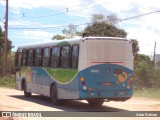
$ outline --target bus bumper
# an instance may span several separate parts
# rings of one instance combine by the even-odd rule
[[[133,93],[133,92],[132,90],[126,91],[88,91],[80,90],[79,96],[80,98],[78,99],[85,99],[83,100],[90,99],[107,99],[109,101],[125,101],[131,98]]]

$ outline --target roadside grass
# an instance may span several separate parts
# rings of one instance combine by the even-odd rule
[[[133,96],[136,97],[141,97],[155,99],[159,99],[160,101],[160,89],[156,88],[148,88],[148,89],[134,90]]]
[[[14,88],[15,88],[15,77],[13,76],[11,77],[0,77],[0,87]]]

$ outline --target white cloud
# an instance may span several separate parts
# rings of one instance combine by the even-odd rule
[[[114,13],[120,18],[126,18],[145,13],[154,11],[160,9],[160,5],[158,0],[122,0],[92,0],[87,1],[85,0],[52,0],[10,0],[9,3],[12,13],[14,12],[14,14],[18,16],[11,16],[14,17],[21,16],[21,18],[23,14],[22,9],[28,9],[33,11],[37,9],[43,8],[48,9],[64,9],[56,12],[65,12],[67,7],[70,12],[66,14],[62,14],[62,17],[58,19],[66,20],[66,16],[69,17],[79,17],[84,18],[81,23],[91,20],[90,19],[91,14],[96,13],[101,13],[105,15],[109,15],[110,13]],[[159,41],[160,37],[160,25],[159,23],[160,15],[159,13],[155,14],[149,15],[139,18],[126,21],[119,23],[119,26],[123,29],[125,29],[128,33],[128,37],[131,38],[135,38],[139,41],[140,47],[140,52],[143,53],[148,54],[152,54],[154,43],[154,41]],[[64,22],[61,22],[61,24],[42,24],[37,18],[37,22],[33,21],[32,21],[26,17],[26,20],[12,21],[10,19],[9,24],[11,26],[23,26],[28,27],[32,26],[37,27],[47,27],[60,26],[64,24]],[[27,39],[47,39],[51,38],[53,34],[51,32],[41,31],[24,31],[15,34],[27,37],[29,38]],[[95,5],[95,6],[99,4],[103,6],[89,9],[86,8],[88,8]],[[157,52],[160,51],[160,43],[157,43]],[[38,15],[33,12],[33,16],[41,16],[41,14]],[[73,10],[77,10],[79,9],[83,9],[79,11],[72,11]],[[41,20],[45,20],[42,18],[38,19]],[[75,21],[74,24],[78,24]]]
[[[53,38],[53,33],[43,31],[35,30],[36,31],[30,30],[24,30],[20,32],[16,32],[15,34],[20,36],[19,37],[30,39],[41,40],[51,40],[52,36]]]
[[[18,28],[18,26],[22,26],[20,27],[25,26],[27,28],[39,28],[48,27],[52,27],[63,26],[60,24],[51,24],[46,22],[46,23],[39,22],[35,22],[27,20],[17,20],[19,21],[15,20],[9,20],[8,25],[11,26],[16,26],[14,27]]]
[[[15,20],[10,20],[8,23],[9,26],[27,26],[31,24],[31,22],[30,21],[26,21],[20,20],[19,21]]]
[[[23,8],[32,9],[42,7],[51,8],[55,7],[60,8],[64,7],[64,8],[68,7],[72,7],[80,4],[81,2],[81,0],[68,0],[66,3],[66,0],[55,0],[57,1],[53,0],[55,1],[51,0],[13,0],[15,1],[11,0],[10,3],[10,7],[19,8]]]
[[[146,54],[150,55],[153,54],[154,43],[155,41],[159,41],[160,37],[160,33],[159,35],[160,29],[160,25],[158,20],[160,19],[160,14],[158,13],[154,13],[156,14],[152,14],[139,18],[133,19],[126,21],[121,22],[119,25],[128,32],[128,37],[130,38],[134,38],[138,40],[140,45],[140,53]],[[122,0],[124,1],[117,0],[113,0],[108,4],[104,5],[105,8],[110,11],[117,14],[119,18],[127,18],[138,15],[159,10],[160,6],[160,4],[156,4],[158,3],[158,0],[145,0],[145,2],[140,0]],[[160,47],[158,47],[158,45],[160,46],[160,43],[157,43],[157,49],[157,53],[160,53]],[[100,2],[104,2],[100,0],[97,0],[97,2],[102,3]]]
[[[2,30],[4,26],[4,25],[5,24],[0,21],[0,26]]]
[[[146,16],[145,16],[141,18],[133,20],[125,21],[122,26],[123,26],[128,33],[128,37],[132,38],[136,38],[139,42],[140,46],[140,53],[151,55],[151,54],[153,55],[154,46],[154,42],[157,41],[157,48],[157,53],[160,53],[160,47],[158,47],[159,46],[160,46],[159,40],[160,38],[160,25],[158,19],[160,19],[160,15],[158,14],[154,14]],[[129,24],[128,26],[126,25]]]

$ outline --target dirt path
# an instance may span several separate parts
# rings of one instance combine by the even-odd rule
[[[101,107],[89,107],[86,101],[70,101],[69,104],[60,106],[54,106],[50,103],[50,99],[49,98],[37,95],[33,95],[31,98],[27,98],[23,96],[23,92],[21,91],[13,90],[15,89],[0,88],[0,111],[121,111],[119,112],[128,111],[160,111],[160,100],[149,99],[145,98],[133,98],[127,101],[123,102],[107,102]],[[23,118],[21,118],[12,118],[9,120],[19,120]],[[6,120],[9,118],[0,118],[0,120]],[[95,118],[94,118],[91,120],[96,119],[94,120],[102,119],[97,117]],[[160,120],[159,118],[154,118],[152,117],[151,119]],[[150,118],[141,118],[140,120],[143,119],[149,120]],[[67,117],[67,119],[72,120],[72,119],[75,120],[75,119]],[[128,118],[124,118],[122,119],[124,120],[128,120]],[[129,118],[131,120],[135,119],[136,118]],[[59,120],[61,119],[59,118],[53,118]],[[89,120],[87,118],[82,118],[85,120],[85,119]],[[24,118],[24,120],[28,119],[29,118]],[[41,119],[39,118],[37,118],[37,120]],[[121,118],[117,118],[120,120],[121,120]],[[138,117],[137,120],[138,120],[140,119]],[[49,119],[51,118],[47,118],[45,119]],[[36,118],[33,119],[36,120]]]

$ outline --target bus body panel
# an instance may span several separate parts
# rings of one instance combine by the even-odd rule
[[[119,98],[124,97],[129,98],[132,96],[133,86],[133,61],[132,50],[132,46],[131,42],[127,41],[121,40],[118,41],[113,39],[111,40],[91,40],[89,39],[80,43],[80,51],[79,55],[80,59],[79,64],[79,78],[83,77],[85,82],[85,86],[84,84],[83,87],[81,81],[79,84],[80,94],[80,98],[78,99],[99,98],[112,98],[116,97]]]
[[[79,86],[80,90],[80,99],[95,98],[104,98],[123,97],[130,97],[132,96],[133,86],[133,70],[131,70],[123,66],[118,65],[114,64],[101,64],[93,66],[81,71],[79,74],[79,78],[84,77],[85,85],[85,87],[83,86],[81,82],[80,82]]]
[[[76,75],[73,79],[66,83],[61,83],[52,77],[51,73],[49,73],[44,69],[46,68],[33,67],[25,67],[25,69],[27,69],[23,75],[19,80],[20,85],[22,85],[22,80],[26,80],[27,84],[27,91],[33,93],[42,95],[50,97],[50,88],[52,83],[56,83],[58,95],[58,99],[77,99],[79,98],[78,85],[78,76]],[[18,73],[21,74],[22,74],[24,68],[22,67],[20,72]],[[54,69],[52,68],[48,68],[46,69],[51,69],[49,70],[54,71]],[[22,89],[19,89],[16,85],[16,89],[20,90]],[[19,87],[22,88],[22,87],[23,86]],[[17,82],[16,83],[18,86]]]
[[[72,41],[67,43],[75,44],[79,45],[79,56],[78,69],[48,68],[50,67],[25,67],[21,66],[19,71],[16,72],[16,89],[22,90],[22,81],[26,79],[27,85],[27,91],[33,93],[39,94],[50,97],[50,91],[52,83],[56,84],[57,90],[57,99],[93,99],[98,98],[103,99],[118,100],[127,99],[131,98],[133,91],[133,63],[131,43],[123,39],[114,40],[114,38],[110,39],[104,37],[103,40],[96,40],[82,39],[78,41]],[[37,47],[39,46],[27,46],[30,48]],[[19,48],[24,50],[25,45]],[[39,45],[44,47],[42,43]],[[55,44],[51,45],[49,46],[54,46]],[[82,80],[84,81],[82,84]],[[47,46],[47,44],[44,45]]]

